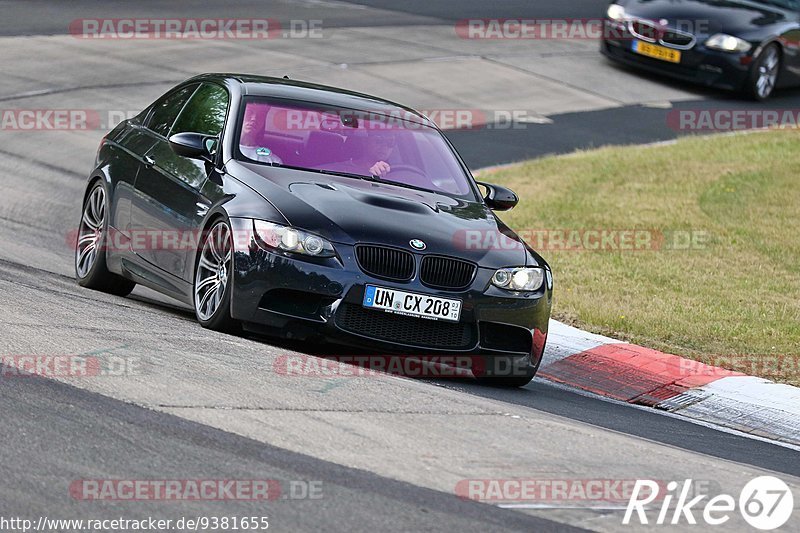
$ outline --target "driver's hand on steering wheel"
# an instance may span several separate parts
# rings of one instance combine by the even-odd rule
[[[369,168],[372,175],[375,176],[382,177],[387,174],[391,171],[391,167],[387,162],[383,161],[379,161]]]

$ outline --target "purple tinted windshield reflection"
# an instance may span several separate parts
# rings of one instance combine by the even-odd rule
[[[242,116],[239,150],[244,159],[266,164],[286,166],[319,171],[329,171],[378,178],[385,181],[434,191],[453,196],[475,198],[469,180],[451,148],[436,129],[420,123],[420,119],[410,114],[402,117],[347,109],[305,107],[301,104],[255,100],[247,102]]]

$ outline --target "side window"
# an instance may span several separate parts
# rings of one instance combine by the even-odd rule
[[[154,132],[166,137],[171,127],[181,110],[197,87],[197,85],[191,85],[174,92],[155,104],[153,112],[148,122],[147,127]]]
[[[179,116],[172,129],[171,134],[192,132],[215,136],[221,133],[224,124],[227,111],[229,98],[226,89],[213,84],[204,84],[194,94]]]

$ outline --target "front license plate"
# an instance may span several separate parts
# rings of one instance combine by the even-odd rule
[[[681,53],[680,51],[661,46],[640,41],[634,40],[632,47],[633,51],[641,55],[674,63],[679,63],[681,59]]]
[[[396,290],[387,288],[367,285],[363,301],[364,307],[402,315],[455,322],[459,320],[461,309],[461,301],[456,299],[448,299]]]

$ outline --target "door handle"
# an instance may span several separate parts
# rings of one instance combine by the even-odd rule
[[[143,159],[145,167],[149,168],[155,165],[155,159],[148,155],[145,155]]]

